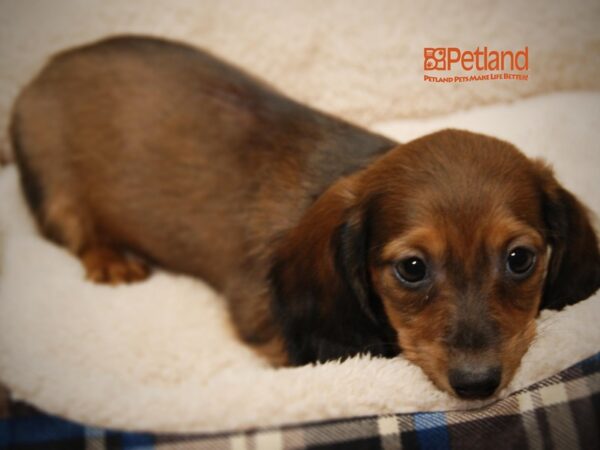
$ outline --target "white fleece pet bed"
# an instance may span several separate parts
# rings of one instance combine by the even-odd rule
[[[3,240],[0,273],[0,379],[19,397],[52,413],[99,426],[156,431],[221,431],[321,419],[398,412],[456,409],[477,405],[456,400],[434,388],[419,368],[399,357],[391,360],[357,357],[342,363],[332,361],[323,365],[274,370],[235,339],[224,308],[224,301],[199,280],[156,271],[148,281],[133,286],[107,287],[85,282],[80,263],[63,249],[38,236],[20,194],[16,169],[12,166],[0,171],[0,236]],[[600,93],[568,93],[544,96],[507,105],[491,106],[436,119],[380,124],[377,129],[404,141],[448,125],[488,133],[511,141],[530,155],[543,156],[554,163],[558,177],[596,212],[600,211],[598,168],[600,164]],[[558,313],[544,312],[539,319],[538,336],[504,395],[551,375],[600,350],[600,299],[598,295]]]

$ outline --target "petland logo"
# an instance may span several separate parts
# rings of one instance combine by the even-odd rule
[[[489,80],[517,80],[526,81],[528,77],[529,61],[528,47],[518,51],[502,50],[489,50],[486,45],[482,50],[479,46],[474,50],[463,50],[453,47],[424,48],[424,71],[429,72],[436,71],[435,75],[426,73],[423,81],[434,82],[444,82],[448,83]],[[449,72],[453,70],[461,71],[461,74],[441,74],[436,72]],[[478,73],[469,73],[475,71]]]

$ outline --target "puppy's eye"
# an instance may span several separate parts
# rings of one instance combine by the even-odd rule
[[[400,281],[408,285],[415,285],[423,281],[427,276],[427,265],[423,260],[417,257],[409,257],[398,262],[395,266],[395,272]]]
[[[526,247],[517,247],[509,251],[507,258],[506,265],[509,272],[510,273],[519,277],[522,277],[528,274],[532,269],[535,262],[535,253]]]

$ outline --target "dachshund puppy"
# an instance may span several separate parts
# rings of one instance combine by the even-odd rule
[[[600,260],[597,237],[584,206],[556,181],[550,169],[539,161],[529,160],[508,142],[464,131],[445,130],[403,145],[297,103],[262,82],[204,52],[182,45],[152,38],[118,37],[58,54],[17,99],[10,129],[25,194],[42,232],[79,256],[91,281],[114,284],[147,278],[149,263],[202,278],[226,296],[230,313],[240,337],[279,364],[301,365],[364,353],[392,357],[401,352],[423,370],[438,387],[466,399],[492,396],[510,381],[535,334],[535,319],[541,308],[561,308],[594,294],[600,284]]]

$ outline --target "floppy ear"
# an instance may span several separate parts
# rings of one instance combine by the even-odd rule
[[[347,357],[355,354],[369,352],[376,355],[392,356],[398,353],[395,334],[388,322],[380,302],[371,288],[368,272],[368,219],[358,206],[351,179],[345,179],[338,182],[324,193],[308,210],[299,224],[285,235],[277,248],[271,273],[274,313],[282,329],[291,363],[295,365]]]
[[[600,257],[597,237],[590,219],[590,215],[585,206],[580,203],[575,196],[561,186],[554,177],[550,168],[538,161],[537,166],[542,189],[542,211],[547,229],[547,238],[552,250],[542,301],[541,308],[560,309],[568,305],[573,304],[590,296],[600,287]]]

